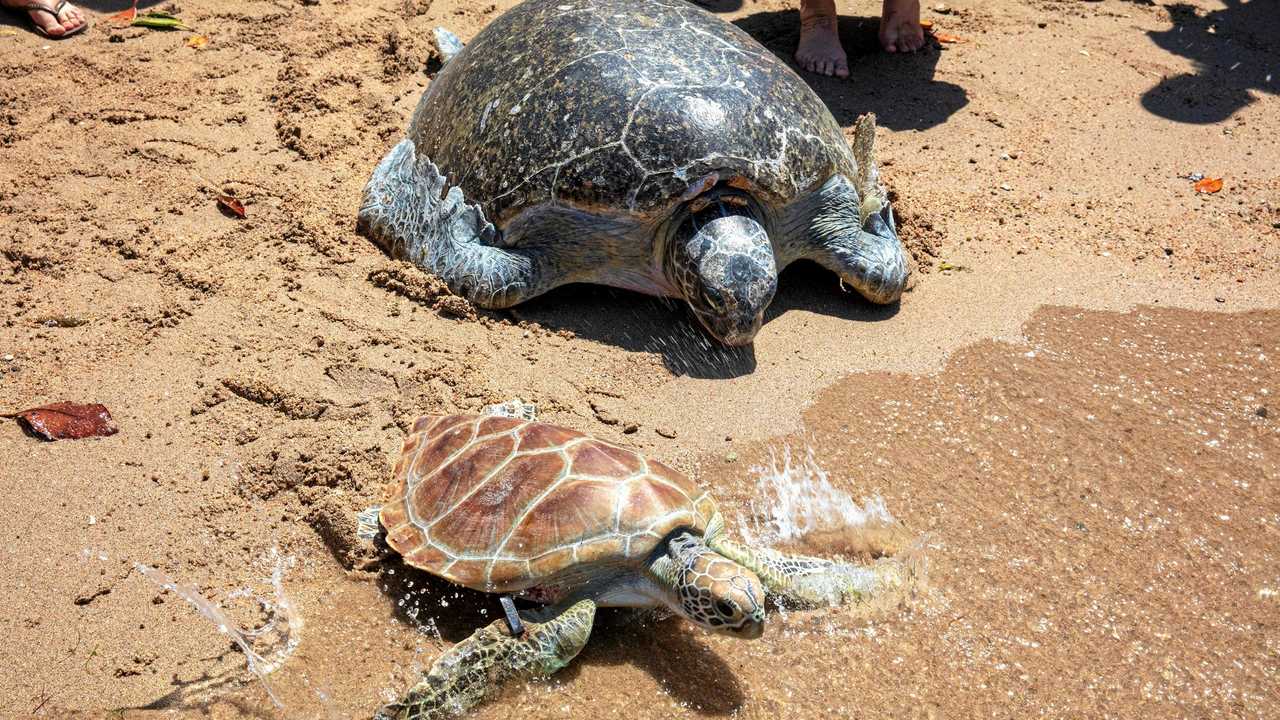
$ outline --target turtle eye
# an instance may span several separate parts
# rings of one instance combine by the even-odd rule
[[[701,294],[703,300],[707,307],[713,310],[718,310],[719,307],[717,303],[708,292],[704,291]]]
[[[733,618],[736,614],[736,608],[728,602],[721,600],[715,602],[715,608],[718,614],[726,618]]]

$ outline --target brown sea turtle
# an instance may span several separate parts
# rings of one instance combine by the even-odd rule
[[[759,638],[764,630],[766,596],[785,606],[821,606],[864,601],[903,586],[909,573],[901,561],[887,557],[865,566],[781,553],[736,543],[725,534],[723,518],[711,496],[682,474],[639,453],[571,430],[530,420],[483,415],[421,417],[405,441],[395,472],[395,487],[377,515],[387,543],[408,564],[473,590],[502,594],[509,619],[496,621],[443,653],[426,676],[400,700],[381,709],[378,717],[405,720],[445,717],[479,703],[511,678],[550,675],[570,662],[588,641],[597,607],[664,608],[708,630],[748,639]],[[510,595],[542,603],[540,610],[516,612]]]
[[[823,102],[794,71],[740,29],[682,0],[528,0],[500,16],[462,49],[447,47],[447,63],[423,94],[404,138],[380,161],[365,189],[358,222],[362,230],[389,251],[440,277],[452,291],[485,308],[507,308],[566,283],[596,283],[686,300],[698,322],[729,346],[749,344],[758,330],[782,269],[797,259],[816,260],[873,303],[894,303],[907,283],[908,267],[874,157],[875,117],[864,115],[855,125],[852,148]]]

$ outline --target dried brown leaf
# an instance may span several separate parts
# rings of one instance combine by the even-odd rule
[[[125,10],[112,15],[106,18],[107,22],[118,27],[126,27],[133,23],[137,15],[137,0],[134,0],[132,6]]]
[[[233,196],[220,192],[217,196],[217,203],[223,210],[240,218],[246,218],[246,210],[242,202]]]
[[[83,404],[71,402],[61,402],[21,411],[9,416],[16,418],[33,433],[49,440],[74,439],[112,435],[119,431],[107,408],[101,404]]]
[[[1196,192],[1208,194],[1216,193],[1222,190],[1224,181],[1220,178],[1213,178],[1205,177],[1195,183],[1193,187]]]

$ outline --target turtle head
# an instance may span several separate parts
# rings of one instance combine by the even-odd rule
[[[767,233],[746,203],[728,203],[722,196],[707,200],[704,195],[689,204],[669,240],[666,268],[668,278],[686,299],[694,315],[710,334],[727,346],[749,345],[762,324],[764,312],[772,300],[777,284],[777,272],[772,245]]]
[[[764,606],[765,594],[761,582],[752,571],[708,548],[701,537],[686,531],[678,533],[668,541],[666,559],[670,568],[669,581],[675,591],[675,610],[689,620],[709,630],[745,639],[757,639],[763,634],[765,615]]]

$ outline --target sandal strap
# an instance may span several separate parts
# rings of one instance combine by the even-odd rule
[[[28,12],[41,12],[49,14],[56,20],[68,3],[68,0],[62,0],[52,9],[44,5],[36,4],[29,4],[17,9],[24,10]]]

